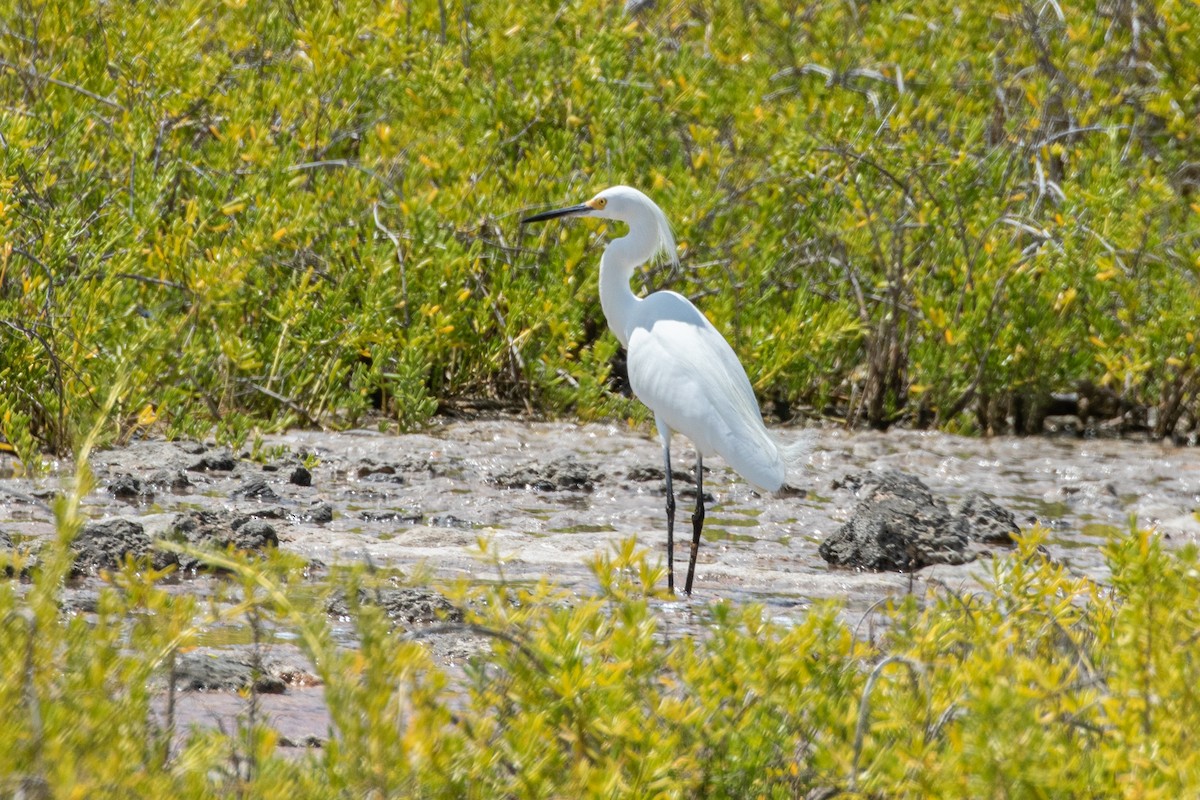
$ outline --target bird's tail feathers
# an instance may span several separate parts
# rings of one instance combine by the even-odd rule
[[[806,461],[814,447],[817,438],[814,430],[803,430],[793,440],[788,443],[777,441],[777,446],[783,460],[789,469],[797,467]]]

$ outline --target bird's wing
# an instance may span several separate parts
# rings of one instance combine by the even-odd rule
[[[761,413],[745,370],[726,340],[690,302],[676,293],[660,292],[645,298],[630,331],[627,363],[631,389],[668,427],[689,437],[703,455],[719,454],[741,475],[756,486],[773,491],[783,482],[785,469],[777,447],[762,422]]]

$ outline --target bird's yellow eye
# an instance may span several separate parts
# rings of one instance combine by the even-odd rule
[[[596,199],[595,204],[598,209],[602,209],[606,207],[607,202],[606,198],[601,197]]]

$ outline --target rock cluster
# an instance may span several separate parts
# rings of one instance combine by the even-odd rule
[[[963,564],[978,556],[970,546],[972,542],[995,544],[1011,543],[1018,529],[1014,516],[981,492],[971,492],[953,510],[916,477],[892,470],[879,472],[868,471],[849,476],[834,487],[847,487],[856,491],[859,501],[850,519],[820,545],[819,552],[826,561],[837,566],[883,571],[912,571],[931,564]]]

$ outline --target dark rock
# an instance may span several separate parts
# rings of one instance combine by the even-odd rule
[[[391,476],[396,475],[396,467],[388,464],[380,465],[370,461],[364,461],[359,467],[357,471],[357,476],[361,479],[371,478],[373,476],[390,476],[383,479],[387,480]]]
[[[408,473],[428,473],[432,474],[439,473],[450,464],[456,464],[458,459],[439,459],[432,461],[428,458],[417,456],[406,456],[394,464],[397,471]]]
[[[665,469],[655,466],[638,466],[630,469],[627,473],[627,479],[637,482],[665,481]],[[672,480],[687,483],[694,483],[694,473],[690,471],[672,469]]]
[[[178,514],[169,526],[166,538],[199,547],[222,549],[231,546],[241,550],[260,552],[266,548],[278,546],[278,537],[274,527],[264,520],[246,516],[237,516],[202,510],[193,510]],[[203,560],[187,555],[182,555],[177,558],[182,569],[197,570],[205,567]]]
[[[958,525],[973,540],[989,544],[1012,545],[1019,530],[1014,514],[994,502],[988,495],[978,491],[973,491],[963,498],[954,514]]]
[[[236,467],[236,461],[229,449],[220,451],[204,453],[200,458],[186,468],[190,471],[233,471]]]
[[[859,502],[850,520],[820,544],[819,552],[825,560],[834,565],[883,571],[917,569],[935,563],[962,564],[976,557],[967,550],[968,537],[962,527],[956,523],[943,500],[934,496],[925,484],[915,477],[894,471],[869,472],[849,477],[841,485],[858,488]]]
[[[0,548],[5,549],[13,549],[14,544],[10,536],[7,532],[0,530]]]
[[[697,492],[695,487],[690,485],[678,490],[677,494],[680,499],[689,499],[694,502],[696,497]],[[715,503],[715,497],[710,493],[706,491],[703,498],[705,503]],[[662,492],[665,497],[666,489],[665,484],[662,488]]]
[[[268,507],[253,511],[253,515],[260,518],[284,520],[301,523],[327,523],[332,521],[334,515],[332,505],[325,501],[315,500],[306,505],[290,507],[281,505]]]
[[[120,518],[86,524],[72,544],[77,556],[72,570],[74,575],[94,574],[100,571],[117,569],[127,557],[148,558],[155,569],[161,569],[176,561],[174,555],[155,550],[150,537],[140,523]]]
[[[898,486],[907,487],[899,490],[903,492],[912,492],[932,501],[933,495],[926,485],[919,479],[914,476],[894,470],[885,470],[878,472],[867,470],[861,472],[845,475],[841,481],[835,480],[832,484],[832,489],[848,489],[860,494],[865,487],[878,486],[893,490]]]
[[[429,518],[428,523],[430,526],[439,527],[461,529],[471,529],[475,527],[475,524],[467,520],[462,519],[450,514],[436,515]]]
[[[231,493],[231,497],[235,499],[239,498],[252,499],[271,502],[279,500],[279,495],[272,489],[263,476],[259,475],[253,475]]]
[[[370,482],[393,483],[405,483],[405,479],[399,474],[400,470],[399,465],[389,464],[378,464],[369,460],[364,460],[358,468],[356,474],[359,479]]]
[[[290,483],[298,486],[307,487],[312,485],[312,474],[307,468],[301,465],[297,465],[292,471],[288,479]]]
[[[664,479],[665,470],[656,467],[644,466],[635,466],[627,471],[627,478],[632,481],[639,482],[646,482]]]
[[[177,514],[168,529],[168,538],[193,544],[208,544],[217,539],[228,539],[232,537],[232,528],[223,517],[212,511],[200,510],[192,510]]]
[[[365,520],[379,522],[390,521],[414,524],[421,522],[425,516],[418,510],[389,509],[375,510],[368,509],[360,512],[360,517]]]
[[[259,508],[253,510],[253,516],[260,519],[281,520],[287,520],[291,512],[281,504],[277,506],[270,506]]]
[[[256,666],[254,654],[241,649],[218,650],[206,648],[179,654],[176,658],[174,672],[176,688],[185,691],[237,691],[252,688],[261,693],[282,694],[287,690],[283,679],[268,672],[262,664]]]
[[[801,487],[790,484],[785,482],[774,494],[778,498],[805,498],[809,496],[809,490]]]
[[[332,521],[334,517],[333,507],[329,502],[316,500],[307,506],[291,509],[283,509],[285,518],[293,522],[325,524]]]
[[[452,605],[445,596],[433,590],[416,587],[402,587],[404,588],[360,589],[358,603],[364,605],[376,605],[384,610],[389,619],[404,625],[425,625],[441,622],[454,622],[463,620],[461,610]],[[344,594],[339,591],[332,596],[327,603],[326,610],[334,616],[349,617],[352,610]]]
[[[153,489],[138,478],[128,473],[119,473],[109,484],[107,488],[110,494],[120,499],[131,500],[152,498],[155,493]]]
[[[534,489],[541,491],[573,491],[592,492],[595,482],[602,480],[604,476],[592,465],[579,462],[573,455],[568,455],[544,465],[533,464],[510,471],[491,475],[489,481],[503,488]]]
[[[264,520],[252,517],[244,520],[234,520],[232,527],[234,534],[231,542],[237,549],[244,550],[262,551],[269,547],[278,547],[279,542],[276,530],[270,523]]]
[[[373,472],[362,477],[362,480],[375,483],[389,483],[402,484],[406,483],[405,478],[399,474],[380,472]]]
[[[185,491],[193,485],[184,471],[177,469],[160,469],[151,473],[146,479],[146,483],[152,486],[178,492]]]
[[[313,734],[309,734],[296,739],[283,735],[280,736],[277,743],[278,747],[285,748],[293,748],[320,749],[325,747],[327,740],[319,737]]]

